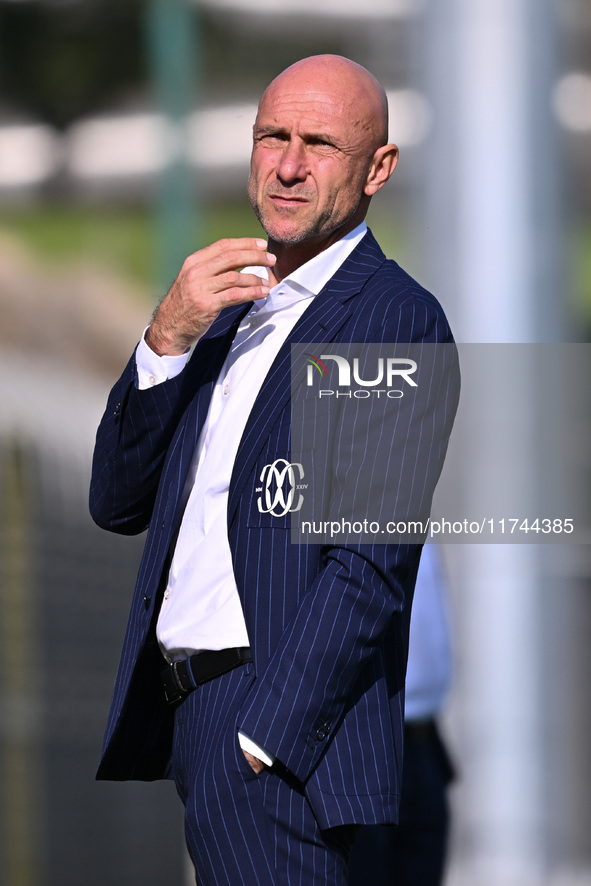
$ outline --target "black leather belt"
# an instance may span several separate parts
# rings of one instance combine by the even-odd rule
[[[184,660],[178,661],[166,667],[161,673],[161,677],[164,687],[166,701],[172,705],[182,700],[198,686],[205,683],[230,671],[242,664],[254,661],[249,647],[236,647],[213,651],[205,651],[194,655]]]
[[[420,720],[406,720],[404,724],[405,735],[409,735],[416,740],[424,742],[434,739],[438,733],[435,720],[431,718],[427,718]]]

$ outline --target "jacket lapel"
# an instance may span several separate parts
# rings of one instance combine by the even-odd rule
[[[199,435],[205,422],[216,382],[241,320],[252,306],[252,302],[227,309],[199,342],[186,370],[184,382],[190,390],[195,387],[199,378],[199,387],[193,395],[181,421],[173,447],[180,455],[179,473],[182,478],[186,476],[197,445]]]
[[[279,415],[289,403],[291,394],[291,344],[301,342],[331,342],[353,312],[355,305],[354,300],[370,277],[385,262],[385,256],[369,230],[365,237],[319,293],[294,327],[275,359],[256,399],[244,431],[237,454],[232,476],[228,509],[228,521],[230,525],[234,517],[246,481]]]

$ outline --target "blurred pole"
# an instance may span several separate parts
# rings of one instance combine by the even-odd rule
[[[557,128],[550,109],[550,93],[556,79],[557,57],[556,23],[552,0],[481,0],[477,5],[466,0],[429,0],[415,50],[415,78],[428,94],[433,109],[434,123],[431,137],[422,148],[424,175],[424,232],[429,244],[426,276],[450,313],[457,340],[468,342],[512,342],[561,341],[563,332],[561,277],[562,200]]]
[[[556,56],[552,0],[430,0],[424,13],[422,35],[423,83],[434,109],[434,127],[425,158],[424,233],[429,246],[425,282],[442,299],[459,342],[527,342],[561,340],[560,267],[560,212],[557,152],[549,100]],[[458,630],[458,761],[460,773],[455,813],[457,876],[450,884],[469,882],[473,886],[528,886],[542,882],[546,863],[545,833],[550,805],[545,769],[542,690],[543,668],[540,548],[532,545],[467,545],[455,548],[459,577]],[[516,443],[533,457],[520,467],[517,483],[535,488],[536,389],[532,380],[522,379],[522,415],[508,446]],[[474,439],[475,451],[480,452],[486,441]],[[478,469],[467,463],[464,472]]]
[[[195,190],[187,149],[187,124],[190,113],[194,111],[200,79],[198,37],[198,13],[196,5],[188,0],[150,0],[147,6],[147,39],[150,68],[158,107],[165,120],[165,141],[163,149],[166,160],[160,179],[156,204],[158,259],[157,281],[160,293],[165,293],[178,273],[185,258],[199,247],[199,220]]]

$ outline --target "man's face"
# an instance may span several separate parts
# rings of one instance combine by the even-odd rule
[[[317,239],[320,243],[338,229],[340,237],[361,221],[367,208],[363,198],[363,191],[373,155],[371,126],[363,112],[357,113],[345,87],[335,88],[334,83],[316,85],[306,81],[299,83],[296,77],[287,77],[274,82],[263,97],[254,127],[254,138],[249,185],[249,198],[255,212],[268,236],[277,243],[294,244]]]

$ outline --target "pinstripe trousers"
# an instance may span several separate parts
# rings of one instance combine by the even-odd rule
[[[349,850],[355,828],[320,829],[299,782],[272,769],[256,775],[247,762],[238,742],[237,721],[241,706],[255,680],[253,665],[247,664],[199,687],[188,696],[176,710],[172,759],[172,772],[178,792],[185,806],[185,832],[188,849],[195,867],[197,886],[346,886]]]

